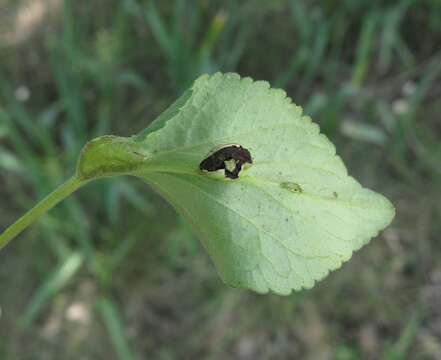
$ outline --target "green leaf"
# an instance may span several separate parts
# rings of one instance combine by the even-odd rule
[[[394,209],[390,202],[382,196],[360,186],[347,172],[332,143],[319,132],[319,127],[302,114],[301,108],[295,106],[282,90],[271,90],[268,83],[239,77],[235,74],[216,74],[210,77],[204,75],[196,81],[190,90],[141,134],[127,141],[136,145],[145,158],[145,163],[133,171],[167,199],[192,225],[213,260],[223,280],[232,286],[252,289],[264,293],[270,290],[286,295],[293,289],[309,288],[351,257],[352,252],[358,249],[390,223],[394,215]],[[226,179],[222,172],[214,174],[200,171],[199,164],[211,150],[227,144],[239,144],[251,152],[253,165],[242,171],[236,180]]]
[[[84,182],[100,177],[126,174],[140,177],[166,198],[191,225],[213,260],[223,280],[231,286],[251,289],[260,293],[271,291],[281,294],[288,294],[294,289],[310,288],[319,280],[338,267],[392,221],[395,211],[391,203],[383,196],[363,187],[349,175],[333,144],[323,135],[309,117],[303,116],[301,108],[293,104],[283,90],[271,89],[268,83],[240,77],[236,74],[217,74],[210,76],[205,75],[196,80],[191,88],[145,130],[132,138],[106,137],[93,140],[83,151],[78,163],[76,178]],[[239,158],[223,158],[220,162],[225,169],[214,171],[200,171],[200,164],[205,159],[218,159],[233,148],[237,151],[248,151],[253,161],[245,161],[236,179],[226,178],[226,171],[232,171]]]

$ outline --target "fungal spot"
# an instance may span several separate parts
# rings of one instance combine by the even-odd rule
[[[338,198],[338,193],[334,191],[333,194],[334,198]]]
[[[292,182],[283,182],[279,185],[284,189],[294,193],[302,193],[303,191],[300,185],[296,183]]]
[[[200,170],[210,172],[220,170],[225,170],[224,173],[226,178],[237,179],[243,167],[249,164],[252,164],[252,158],[249,151],[240,145],[233,144],[225,146],[213,152],[201,162],[199,166]]]

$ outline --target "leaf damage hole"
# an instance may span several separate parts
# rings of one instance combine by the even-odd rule
[[[230,145],[227,145],[209,154],[199,165],[200,170],[211,172],[220,170],[224,170],[225,177],[231,179],[237,179],[244,165],[252,164],[252,158],[249,150],[239,145],[234,144]]]

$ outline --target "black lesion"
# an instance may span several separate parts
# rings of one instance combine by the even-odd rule
[[[248,163],[248,164],[252,164],[252,158],[250,152],[246,149],[239,145],[229,145],[218,150],[209,156],[201,162],[199,166],[201,170],[208,171],[210,172],[225,169],[225,177],[232,179],[236,179],[238,178],[243,166]]]

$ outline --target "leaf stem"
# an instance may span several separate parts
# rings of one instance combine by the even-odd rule
[[[68,180],[47,196],[15,222],[6,229],[0,236],[0,250],[30,225],[36,221],[48,211],[80,187],[86,183],[74,176]]]

